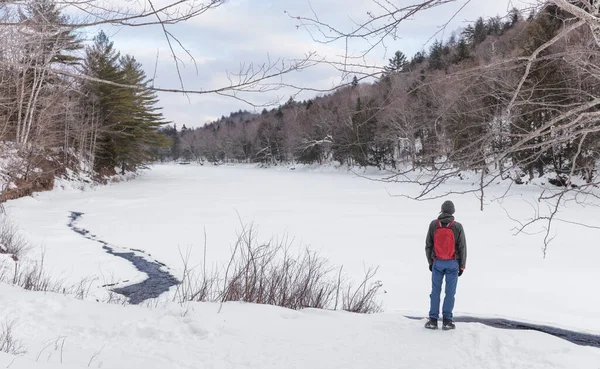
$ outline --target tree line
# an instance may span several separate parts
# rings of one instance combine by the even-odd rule
[[[0,140],[18,152],[23,161],[12,175],[19,178],[25,178],[51,156],[54,161],[54,169],[76,168],[82,162],[97,173],[112,175],[117,168],[121,173],[133,171],[152,160],[155,148],[169,146],[168,139],[156,132],[165,122],[158,106],[155,93],[150,89],[151,81],[145,74],[141,64],[131,55],[121,54],[101,30],[90,43],[84,43],[82,30],[71,23],[71,19],[62,13],[59,4],[52,0],[0,3],[0,54]]]
[[[174,139],[174,146],[159,153],[162,159],[255,162],[274,164],[287,162],[320,163],[334,160],[344,164],[396,169],[411,168],[496,171],[520,181],[525,175],[530,178],[556,172],[559,182],[570,174],[579,175],[589,182],[593,180],[600,153],[600,142],[596,120],[590,118],[599,113],[595,103],[600,86],[598,76],[598,46],[591,31],[578,25],[576,17],[556,5],[548,4],[537,12],[525,16],[515,9],[505,17],[480,18],[459,33],[455,32],[449,39],[435,41],[427,51],[420,52],[409,59],[400,50],[394,54],[376,82],[366,83],[356,77],[347,85],[330,94],[299,102],[292,99],[278,107],[258,114],[240,111],[195,129],[164,128],[161,133]],[[575,122],[569,118],[574,108],[586,118]]]

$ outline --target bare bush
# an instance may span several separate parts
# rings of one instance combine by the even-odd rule
[[[342,296],[343,302],[342,309],[350,312],[366,314],[371,313],[376,313],[381,311],[381,305],[376,302],[375,298],[378,291],[383,285],[381,281],[377,280],[373,281],[378,269],[376,268],[370,268],[366,270],[364,279],[356,289],[352,290],[351,284]]]
[[[15,321],[7,321],[1,324],[0,339],[0,352],[2,352],[13,355],[18,355],[26,353],[21,341],[16,339],[13,335],[13,329],[16,323]]]
[[[106,298],[101,301],[98,302],[100,302],[108,304],[121,305],[129,305],[130,303],[128,297],[118,294],[117,293],[112,291],[108,291],[108,294]]]
[[[327,309],[336,310],[340,307],[344,310],[359,313],[373,313],[381,311],[380,305],[376,302],[376,295],[382,285],[379,281],[372,283],[378,269],[372,268],[367,270],[364,280],[354,289],[351,283],[346,283],[347,277],[342,275],[342,268],[334,268],[327,259],[308,248],[294,252],[292,242],[286,238],[262,243],[257,241],[254,228],[244,226],[237,239],[227,266],[207,274],[205,264],[202,272],[197,272],[195,268],[189,268],[189,253],[182,257],[184,264],[184,276],[176,291],[174,300],[180,303],[191,301],[229,302],[234,301],[272,305],[296,310],[307,308]]]
[[[31,260],[24,258],[13,260],[13,262],[6,261],[0,264],[0,282],[14,285],[29,291],[48,292],[52,292],[72,296],[82,300],[88,297],[94,279],[86,278],[72,285],[63,280],[53,278],[47,271],[45,267],[45,254],[42,252],[40,260]]]
[[[5,216],[0,216],[0,253],[13,255],[13,259],[18,260],[29,248],[28,242],[24,238],[23,236],[19,234],[17,227]]]
[[[45,270],[44,261],[44,256],[42,255],[41,261],[19,261],[15,262],[14,272],[12,280],[12,284],[20,287],[26,290],[48,292],[48,291],[55,292],[59,292],[65,290],[60,286],[60,282],[54,280],[49,276]]]
[[[221,301],[241,301],[280,306],[293,309],[312,308],[325,309],[335,301],[336,283],[329,278],[331,270],[328,265],[327,261],[308,249],[302,252],[296,253],[291,252],[289,244],[285,241],[274,243],[257,244],[252,237],[252,232],[243,234],[238,240],[238,244],[232,256],[233,266],[231,275],[226,281],[226,287],[221,297]]]
[[[198,266],[191,266],[189,262],[190,256],[190,250],[185,255],[179,250],[183,265],[183,272],[181,282],[177,287],[175,291],[174,301],[181,303],[189,302],[212,301],[216,299],[218,295],[217,290],[217,285],[220,279],[218,269],[208,274],[206,270],[206,245],[205,243],[204,262],[203,267],[201,271],[198,270]]]

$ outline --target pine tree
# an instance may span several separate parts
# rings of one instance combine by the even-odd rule
[[[485,27],[487,32],[487,35],[501,35],[503,31],[502,21],[500,17],[496,15],[496,17],[489,18]]]
[[[168,142],[163,135],[158,134],[158,128],[165,123],[156,107],[157,99],[155,95],[148,87],[149,83],[139,63],[131,56],[121,57],[105,34],[101,31],[94,39],[94,44],[86,49],[86,56],[84,64],[84,74],[103,80],[124,85],[139,86],[135,88],[127,88],[89,80],[84,86],[87,96],[87,110],[93,111],[98,125],[94,140],[96,144],[94,149],[95,155],[94,168],[100,172],[106,171],[111,172],[118,166],[122,173],[136,170],[152,158],[152,148],[166,146]]]
[[[473,46],[476,46],[482,43],[487,38],[488,32],[484,19],[480,16],[475,23],[473,34]]]
[[[388,66],[384,67],[385,74],[390,74],[394,73],[403,72],[408,65],[408,61],[404,53],[400,51],[396,51],[393,58],[389,59],[389,63]]]
[[[89,121],[96,122],[92,136],[93,165],[95,170],[99,172],[112,172],[118,163],[115,153],[115,143],[114,136],[122,119],[124,118],[121,107],[127,95],[124,89],[107,84],[93,81],[86,81],[82,87],[84,93],[86,97],[84,110],[90,113]],[[86,47],[86,55],[84,61],[83,74],[105,81],[117,83],[122,83],[122,74],[119,69],[118,62],[120,56],[104,32],[100,31],[93,39],[93,45]]]
[[[474,27],[470,24],[463,30],[462,34],[461,34],[463,39],[469,44],[473,44],[475,37],[475,31]]]
[[[167,125],[159,129],[159,133],[165,136],[170,142],[170,146],[165,149],[155,149],[153,150],[159,157],[162,161],[168,158],[172,160],[177,160],[181,155],[181,139],[177,129],[177,125],[175,123],[173,126]]]
[[[519,22],[521,16],[518,8],[512,8],[512,9],[509,14],[510,22],[511,27],[515,25]]]
[[[74,32],[73,28],[60,25],[69,23],[69,18],[61,14],[55,2],[51,0],[39,0],[28,4],[23,14],[21,14],[21,21],[29,27],[35,33],[27,36],[37,38],[25,44],[30,53],[35,52],[46,63],[77,64],[81,59],[71,53],[82,48],[81,41]]]
[[[467,41],[463,38],[461,38],[456,47],[456,51],[454,59],[454,63],[459,63],[463,61],[471,58],[469,47]]]
[[[158,101],[155,93],[149,89],[149,82],[140,64],[136,61],[134,57],[127,55],[120,59],[120,68],[123,78],[123,84],[137,86],[137,89],[130,88],[125,90],[126,96],[124,107],[127,118],[122,121],[118,128],[120,135],[117,136],[116,154],[123,175],[127,171],[134,171],[151,161],[153,157],[150,148],[155,147],[163,147],[168,144],[158,132],[158,128],[166,123],[163,119],[162,113],[159,112],[160,108],[156,107]],[[188,129],[183,125],[182,133]]]
[[[277,111],[275,115],[276,119],[277,117],[279,121],[283,120],[283,118],[284,114],[281,106],[279,106]]]
[[[439,70],[444,69],[445,65],[444,58],[444,47],[441,41],[436,40],[432,46],[430,51],[429,60],[429,65],[430,69]]]
[[[425,61],[426,57],[425,53],[423,51],[419,51],[412,57],[410,62],[409,65],[410,70],[414,70],[414,69],[417,65],[422,63]]]

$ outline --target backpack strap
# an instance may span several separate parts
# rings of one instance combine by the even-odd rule
[[[439,219],[436,219],[436,223],[438,228],[443,228],[441,223]],[[455,223],[454,219],[453,221],[452,221],[445,227],[447,228],[451,228]]]

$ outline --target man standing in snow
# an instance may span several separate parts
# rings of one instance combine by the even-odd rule
[[[462,275],[466,267],[467,248],[464,230],[462,225],[454,220],[455,206],[451,201],[446,201],[442,204],[440,216],[430,224],[426,240],[426,255],[429,265],[429,269],[432,273],[432,289],[430,297],[430,304],[429,319],[425,326],[429,329],[438,329],[438,324],[442,283],[445,276],[445,296],[442,309],[443,322],[442,329],[447,330],[456,328],[453,322],[453,311],[458,277]]]

